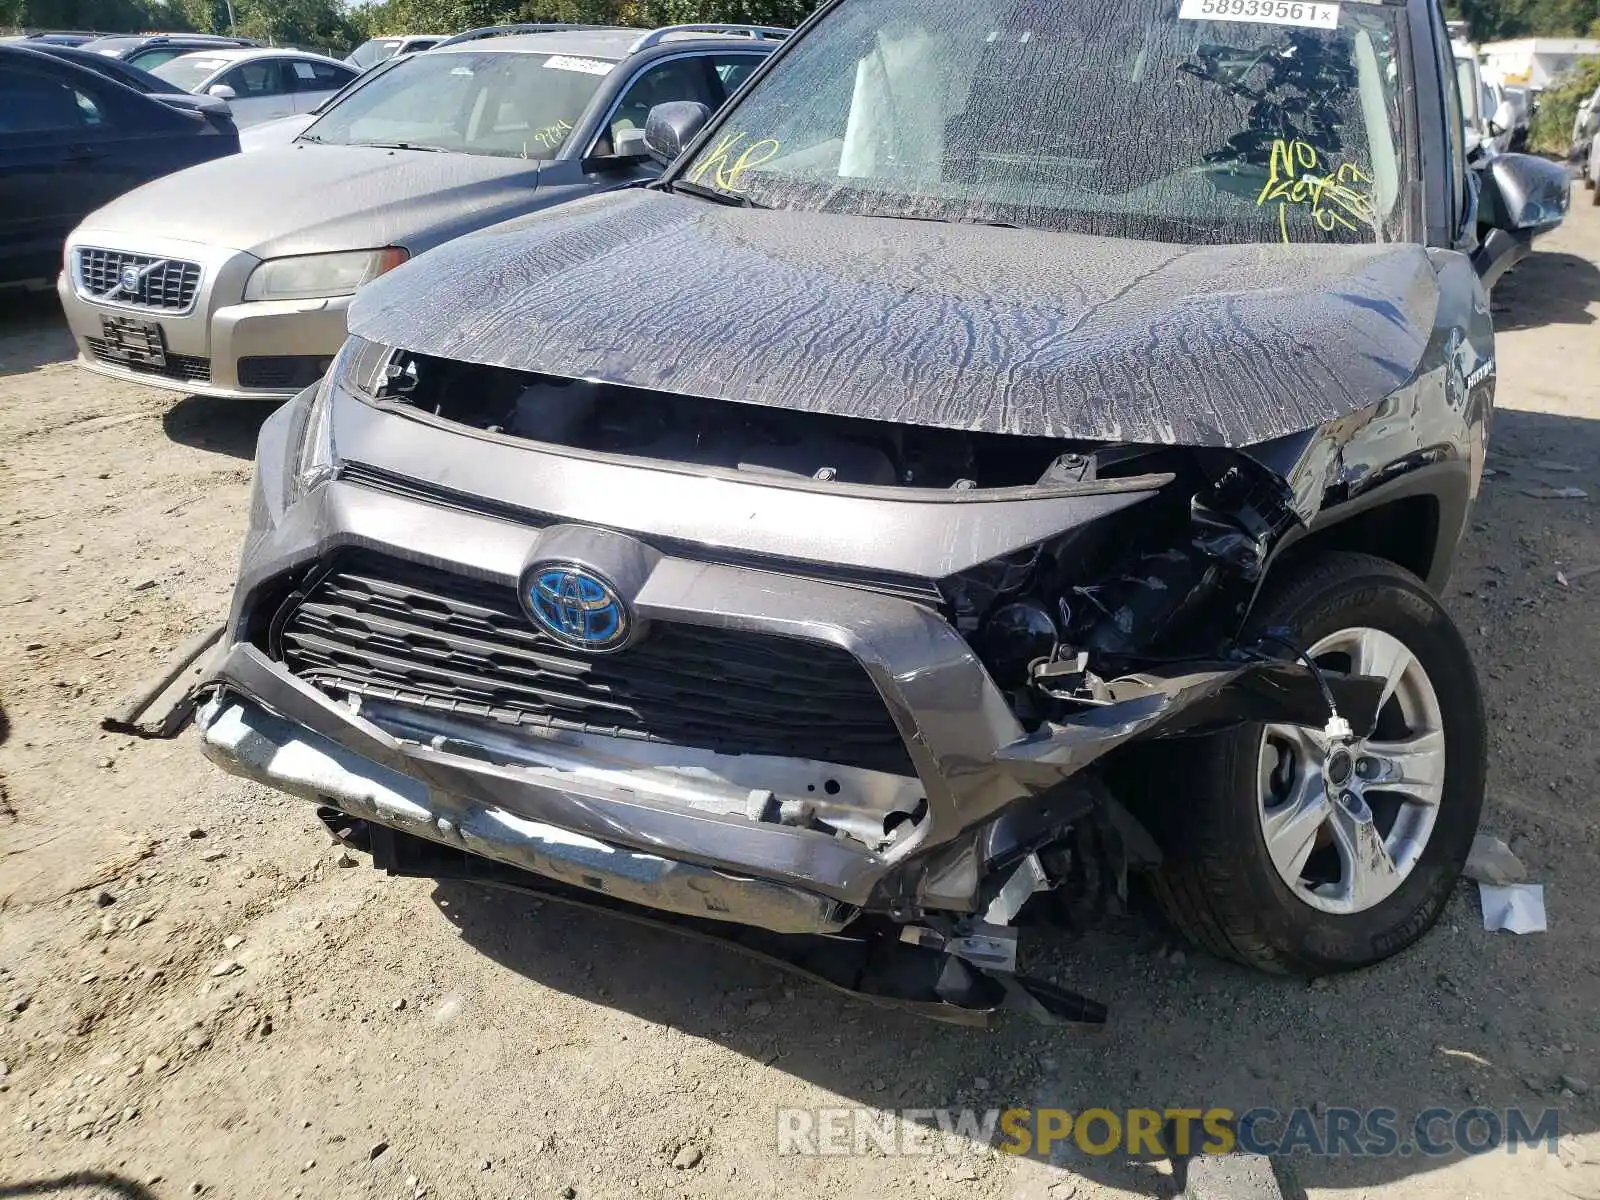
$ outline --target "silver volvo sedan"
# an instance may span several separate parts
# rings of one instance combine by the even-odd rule
[[[691,100],[716,109],[774,48],[783,31],[731,26],[642,29],[552,31],[442,47],[411,58],[351,88],[291,144],[206,164],[135,190],[93,213],[70,236],[58,289],[84,365],[102,374],[195,394],[284,400],[321,377],[346,336],[346,308],[357,288],[436,245],[505,220],[595,193],[640,184],[660,172],[643,148],[643,127],[652,105]]]

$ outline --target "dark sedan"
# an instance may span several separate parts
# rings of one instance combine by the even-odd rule
[[[65,236],[89,213],[130,189],[170,172],[238,151],[237,131],[200,110],[178,108],[83,67],[13,44],[0,45],[0,283],[52,278],[58,273]]]
[[[221,35],[199,34],[152,34],[102,37],[85,44],[85,48],[92,52],[120,59],[148,71],[181,55],[202,51],[259,46],[253,39]]]
[[[177,85],[119,59],[98,54],[81,48],[56,44],[29,44],[27,48],[79,66],[159,100],[170,107],[202,112],[225,133],[236,128],[228,102],[209,95],[193,95]]]

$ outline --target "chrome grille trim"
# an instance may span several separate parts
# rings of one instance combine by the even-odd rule
[[[203,274],[201,264],[192,261],[91,246],[75,247],[73,259],[76,290],[82,298],[96,304],[176,315],[187,313],[194,307]],[[141,274],[137,284],[130,292],[122,286],[122,273],[130,266]]]

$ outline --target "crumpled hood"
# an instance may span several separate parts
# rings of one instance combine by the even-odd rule
[[[1434,273],[1422,247],[1184,246],[1021,230],[734,208],[653,190],[590,199],[462,239],[366,287],[355,300],[348,327],[362,337],[441,357],[745,403],[971,431],[1131,442],[1243,446],[1313,427],[1373,404],[1412,378],[1431,334],[1438,297]]]
[[[538,182],[538,163],[520,159],[298,143],[219,159],[146,183],[90,215],[85,225],[139,235],[169,237],[240,250],[263,257],[399,245],[416,254],[446,239],[526,212]]]

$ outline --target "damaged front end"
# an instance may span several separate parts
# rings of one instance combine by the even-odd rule
[[[1251,721],[1370,726],[1379,685],[1295,662],[1299,650],[1245,624],[1266,563],[1300,522],[1290,485],[1247,454],[1220,448],[1108,445],[945,430],[739,406],[407,355],[352,339],[330,381],[277,414],[263,431],[254,516],[230,624],[194,692],[205,753],[221,766],[319,805],[334,830],[393,873],[469,878],[597,907],[721,941],[867,998],[962,1021],[1010,1008],[1044,1020],[1103,1021],[1102,1006],[1018,971],[1018,929],[1032,911],[1082,915],[1125,893],[1126,872],[1161,857],[1120,785],[1139,745]],[[174,720],[158,713],[142,727],[170,733]]]

